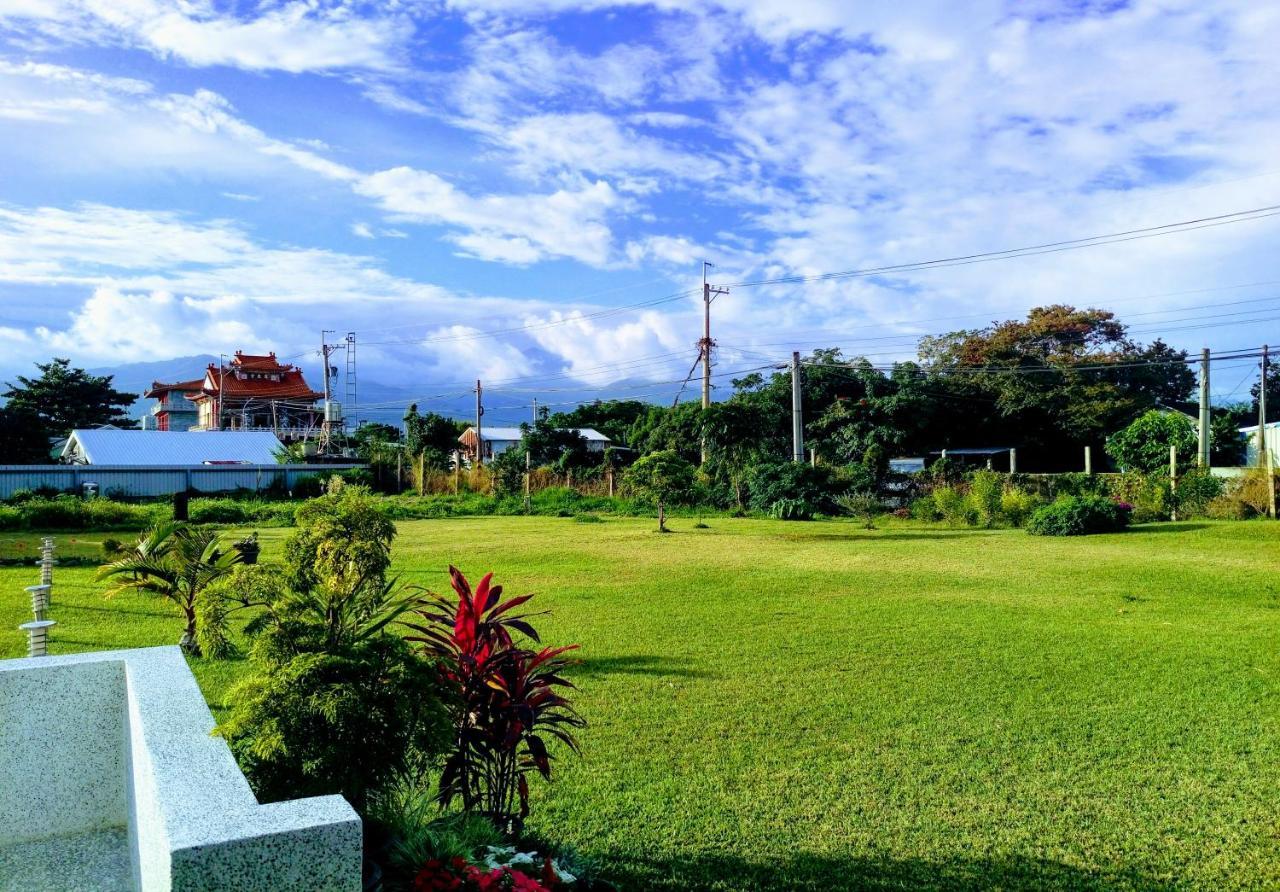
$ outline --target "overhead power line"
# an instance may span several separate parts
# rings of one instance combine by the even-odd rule
[[[1280,205],[1272,205],[1248,210],[1095,236],[1091,236],[1036,245],[908,263],[809,275],[780,277],[769,279],[731,283],[727,287],[740,288],[780,284],[797,284],[860,277],[875,276],[893,272],[913,271],[954,266],[1093,247],[1166,235],[1270,217],[1280,214]]]

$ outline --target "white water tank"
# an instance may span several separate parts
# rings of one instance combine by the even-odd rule
[[[332,400],[325,401],[325,421],[331,423],[339,423],[343,421],[342,407],[339,402]]]

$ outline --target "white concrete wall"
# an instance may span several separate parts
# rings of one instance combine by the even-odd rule
[[[355,892],[361,885],[362,833],[360,819],[342,797],[333,795],[260,806],[224,741],[211,735],[215,722],[178,647],[164,647],[0,662],[0,815],[10,823],[31,823],[43,835],[74,833],[99,827],[128,825],[135,885],[144,892],[260,890],[291,892]],[[29,799],[21,781],[42,771],[41,766],[54,766],[58,782],[41,798]],[[47,708],[32,711],[42,700]]]

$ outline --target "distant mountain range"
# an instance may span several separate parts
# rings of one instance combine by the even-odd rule
[[[95,375],[112,375],[116,389],[137,393],[139,397],[131,407],[130,414],[140,418],[150,411],[151,401],[140,397],[154,381],[173,382],[193,379],[201,376],[209,364],[218,362],[218,356],[199,354],[180,358],[89,369]],[[411,387],[387,385],[362,376],[359,391],[359,404],[354,411],[360,421],[375,421],[399,426],[407,406],[425,394],[439,393],[440,388],[425,380]],[[487,394],[486,423],[499,426],[516,425],[531,418],[531,409],[526,407],[536,395],[523,386],[519,393],[496,391]],[[633,398],[633,394],[650,388],[641,382],[620,381],[611,386],[612,394],[586,388],[580,391],[559,389],[546,395],[556,410],[567,409],[573,404],[608,398]],[[465,393],[458,396],[419,403],[421,411],[433,411],[446,416],[468,420],[474,417],[474,396]],[[317,390],[321,389],[321,369],[303,367],[308,383]],[[342,399],[340,385],[336,397]]]

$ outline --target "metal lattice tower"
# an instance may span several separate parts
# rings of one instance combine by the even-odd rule
[[[344,430],[350,429],[353,433],[358,426],[357,409],[356,338],[355,332],[348,332],[346,338],[346,364],[345,393]]]

